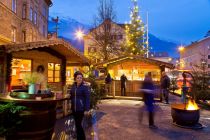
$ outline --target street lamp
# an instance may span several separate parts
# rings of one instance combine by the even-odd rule
[[[181,46],[178,48],[181,53],[184,49],[184,48],[185,47]]]
[[[84,31],[83,31],[80,29],[76,31],[75,34],[76,38],[80,40],[82,39],[84,35]]]

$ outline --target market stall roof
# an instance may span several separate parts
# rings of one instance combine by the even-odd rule
[[[55,39],[51,40],[41,41],[34,42],[30,42],[19,44],[10,44],[4,45],[7,53],[20,52],[18,51],[34,50],[36,49],[48,51],[52,50],[57,52],[66,58],[67,62],[67,66],[68,64],[71,65],[90,65],[90,63],[88,59],[81,53],[69,43],[64,40],[60,39]]]
[[[170,68],[170,69],[174,68],[174,65],[173,64],[161,61],[148,58],[147,58],[140,56],[135,55],[132,55],[128,56],[123,56],[116,58],[104,61],[105,62],[102,62],[94,64],[92,65],[99,68],[104,66],[107,65],[117,63],[119,63],[123,61],[131,60],[135,60],[144,62],[153,64],[161,66],[165,66],[166,68]]]

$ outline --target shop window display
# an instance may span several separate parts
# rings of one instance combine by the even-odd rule
[[[31,72],[31,60],[23,59],[13,59],[12,62],[12,78],[11,85],[12,87],[19,86],[24,86],[23,77],[24,74]]]

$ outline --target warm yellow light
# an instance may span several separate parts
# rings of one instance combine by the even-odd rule
[[[181,45],[179,48],[179,51],[183,51],[184,49],[183,45],[182,47]]]
[[[76,39],[77,37],[79,40],[83,38],[84,34],[85,33],[81,30],[79,30],[75,32]]]

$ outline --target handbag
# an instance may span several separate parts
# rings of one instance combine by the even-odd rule
[[[77,135],[76,131],[76,127],[75,122],[73,115],[71,115],[70,114],[69,119],[68,118],[65,122],[65,130],[66,140],[76,140]]]

